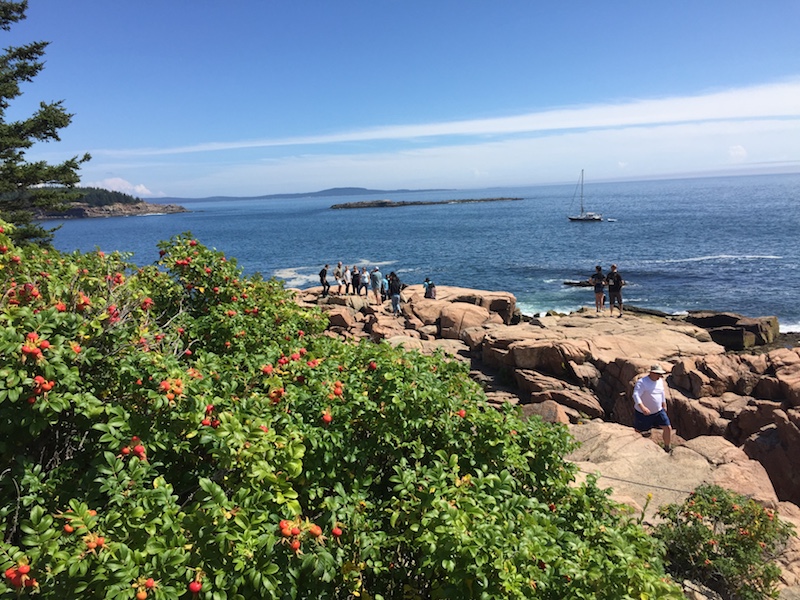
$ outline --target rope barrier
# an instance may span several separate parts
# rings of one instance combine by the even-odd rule
[[[692,490],[685,490],[663,486],[620,478],[608,475],[600,474],[599,477],[646,487],[655,488],[670,491],[688,494],[692,493]],[[597,472],[591,473],[584,471],[579,468],[578,471],[587,475],[598,475]]]

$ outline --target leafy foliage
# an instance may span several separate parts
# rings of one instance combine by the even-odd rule
[[[300,308],[278,281],[243,277],[236,263],[184,234],[160,245],[160,259],[140,269],[118,253],[63,254],[11,242],[12,226],[0,223],[0,515],[3,525],[0,594],[37,594],[43,598],[249,599],[254,598],[542,598],[680,598],[680,590],[664,576],[658,543],[630,519],[619,517],[612,502],[592,481],[574,485],[574,467],[561,458],[574,444],[564,428],[521,419],[514,409],[495,410],[461,364],[380,344],[343,342],[323,335],[327,320],[315,309]]]
[[[77,172],[81,164],[89,160],[89,155],[74,157],[58,164],[49,164],[43,161],[27,162],[24,153],[36,143],[59,141],[59,131],[70,124],[72,117],[65,109],[62,102],[42,102],[34,114],[22,121],[7,122],[5,116],[11,102],[22,94],[21,84],[32,81],[44,66],[43,59],[47,42],[34,42],[23,46],[7,48],[0,56],[0,218],[18,225],[12,233],[16,242],[49,242],[53,234],[32,221],[34,210],[62,210],[68,201],[78,197],[71,189],[79,180]],[[8,31],[12,25],[24,19],[28,2],[0,1],[0,29]]]
[[[105,206],[112,204],[137,204],[143,202],[140,198],[121,192],[92,187],[77,187],[73,190],[80,194],[79,201],[92,207]]]
[[[713,485],[704,485],[697,488],[685,502],[662,507],[658,513],[666,520],[656,528],[655,533],[667,546],[668,569],[674,576],[700,582],[729,598],[744,600],[757,600],[777,597],[776,584],[781,573],[774,560],[779,555],[792,532],[791,526],[779,520],[773,510],[766,509],[751,499]]]

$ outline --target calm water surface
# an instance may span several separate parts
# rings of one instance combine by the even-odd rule
[[[599,223],[569,222],[566,215],[577,210],[573,185],[387,194],[369,196],[257,200],[183,200],[189,214],[66,221],[56,235],[55,245],[64,251],[101,249],[133,252],[133,261],[144,265],[157,259],[156,242],[189,230],[203,243],[236,258],[246,272],[279,277],[292,287],[314,286],[321,265],[338,262],[394,270],[409,284],[431,277],[438,284],[514,292],[524,313],[552,310],[566,311],[593,304],[592,290],[563,285],[564,280],[586,279],[598,263],[606,270],[614,261],[628,283],[623,296],[631,304],[676,313],[696,309],[729,310],[751,316],[778,315],[783,331],[800,331],[800,243],[800,174],[594,184],[585,184],[586,208],[616,220]],[[341,210],[329,209],[335,203],[387,198],[408,201],[519,196],[520,201]]]

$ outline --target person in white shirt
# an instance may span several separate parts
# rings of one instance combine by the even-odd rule
[[[671,424],[666,411],[666,397],[663,376],[666,372],[660,365],[656,364],[651,366],[649,374],[639,379],[636,383],[633,391],[634,409],[634,429],[640,433],[645,434],[655,427],[661,427],[663,435],[664,450],[669,453],[671,449]]]
[[[345,286],[345,295],[349,295],[352,283],[352,274],[350,271],[348,266],[344,266],[343,273],[343,279]]]
[[[337,290],[337,295],[342,295],[342,287],[343,283],[342,274],[342,263],[340,260],[334,270],[334,278],[338,287]]]

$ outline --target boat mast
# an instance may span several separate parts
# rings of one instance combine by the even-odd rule
[[[584,206],[584,195],[583,191],[584,179],[584,171],[582,168],[581,172],[580,183],[580,214],[582,217],[585,213]]]

